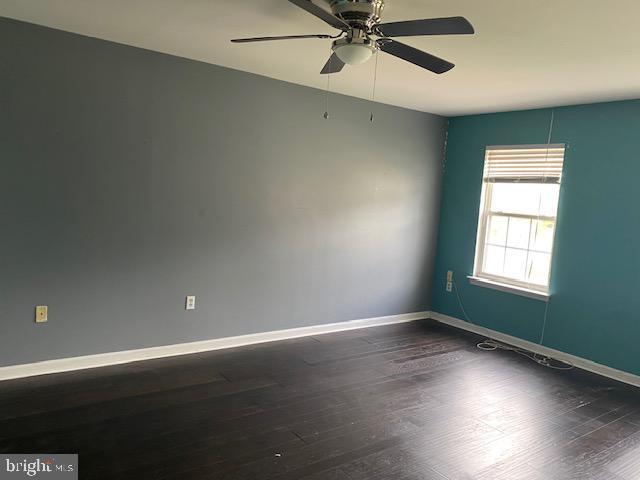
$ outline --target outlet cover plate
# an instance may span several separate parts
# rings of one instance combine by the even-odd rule
[[[196,297],[192,295],[190,295],[186,297],[185,304],[185,309],[188,310],[195,310],[195,307]]]
[[[38,323],[44,323],[48,321],[48,306],[36,306],[35,313],[35,322]]]

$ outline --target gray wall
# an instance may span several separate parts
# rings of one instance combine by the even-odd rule
[[[168,344],[424,310],[428,309],[440,192],[444,118],[339,96],[331,98],[331,120],[323,120],[324,94],[320,91],[201,63],[0,18],[0,223],[0,365]],[[33,320],[35,304],[49,304],[49,324],[36,325]],[[186,294],[198,295],[197,311],[186,313],[182,305]],[[372,106],[378,114],[373,125],[368,120]]]

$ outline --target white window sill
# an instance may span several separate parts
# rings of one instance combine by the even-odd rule
[[[507,284],[483,278],[472,276],[467,277],[472,285],[493,289],[500,291],[514,294],[546,302],[548,301],[550,296],[548,293]]]

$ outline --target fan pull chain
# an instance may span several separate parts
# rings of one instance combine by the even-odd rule
[[[379,53],[376,49],[375,58],[374,74],[372,91],[371,100],[372,103],[375,102],[376,87],[377,83],[378,61],[378,53]],[[374,113],[372,109],[372,111],[370,117],[370,122],[373,123],[374,121]],[[372,107],[373,108],[373,104]]]
[[[325,111],[323,115],[324,119],[329,119],[329,105],[330,85],[331,73],[327,73],[327,82],[325,100]],[[329,60],[329,69],[331,72],[333,59],[333,55],[332,55]]]

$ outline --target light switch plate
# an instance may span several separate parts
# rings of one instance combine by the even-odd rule
[[[187,296],[186,298],[185,305],[185,309],[188,310],[195,310],[195,306],[196,298],[195,296]]]
[[[48,321],[48,306],[36,306],[35,313],[35,322],[38,323],[44,323]]]

